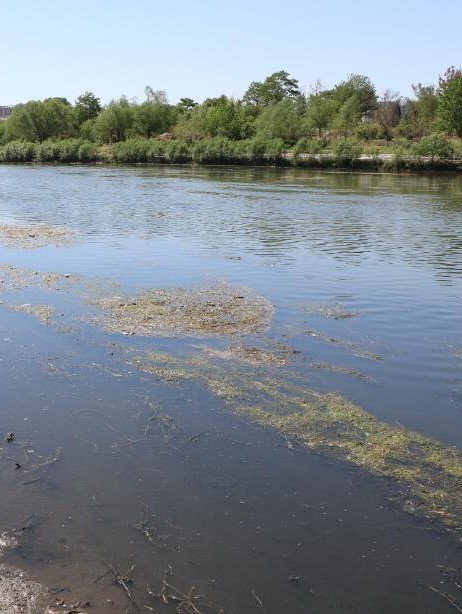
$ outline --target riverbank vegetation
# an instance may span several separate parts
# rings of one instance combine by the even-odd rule
[[[169,103],[165,92],[146,87],[144,101],[122,97],[103,107],[97,97],[91,92],[84,93],[72,104],[64,98],[54,98],[17,105],[8,119],[0,122],[0,162],[77,163],[93,162],[130,163],[262,164],[325,167],[365,167],[389,170],[432,168],[460,169],[462,165],[462,71],[451,66],[440,78],[437,85],[413,84],[413,98],[406,98],[388,90],[380,96],[368,76],[352,74],[329,90],[318,83],[306,94],[301,91],[297,80],[281,69],[260,82],[252,82],[240,101],[223,95],[199,103],[189,98],[183,98],[175,105]]]

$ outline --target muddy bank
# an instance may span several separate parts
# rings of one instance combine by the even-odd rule
[[[49,245],[61,246],[74,244],[77,240],[77,236],[75,232],[69,229],[60,227],[49,226],[41,224],[26,225],[6,224],[0,224],[0,246],[11,248],[21,248],[28,249],[41,247]]]
[[[0,611],[4,614],[37,614],[43,611],[45,596],[45,592],[42,586],[32,581],[28,580],[24,574],[17,570],[10,568],[6,565],[0,564]]]

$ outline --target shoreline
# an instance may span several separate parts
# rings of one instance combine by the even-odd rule
[[[462,174],[462,159],[433,156],[411,155],[404,151],[367,153],[362,150],[360,145],[352,147],[347,141],[343,150],[335,152],[310,153],[284,150],[281,146],[271,151],[240,141],[215,140],[193,143],[176,141],[162,142],[150,139],[134,139],[108,145],[99,145],[91,141],[75,139],[36,143],[21,141],[10,142],[0,147],[0,164],[73,165],[103,165],[108,166],[134,165],[157,166],[220,166],[280,168],[351,171],[366,171],[382,173],[398,173],[402,172],[419,173],[443,173]]]

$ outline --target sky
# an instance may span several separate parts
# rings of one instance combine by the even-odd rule
[[[412,95],[412,83],[434,84],[449,65],[462,65],[462,0],[283,0],[234,0],[230,2],[206,0],[175,0],[171,2],[152,0],[0,0],[0,106],[55,96],[64,96],[72,102],[85,91],[91,91],[105,103],[122,95],[143,100],[145,86],[166,91],[170,102],[175,103],[183,96],[199,101],[224,94],[240,99],[252,81],[262,81],[276,70],[287,70],[307,93],[318,79],[328,89],[354,73],[369,76],[380,94],[388,89],[406,96]]]

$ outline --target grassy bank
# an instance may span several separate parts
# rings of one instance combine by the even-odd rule
[[[66,164],[83,163],[132,164],[197,164],[278,166],[282,167],[360,169],[387,171],[462,171],[462,161],[453,150],[445,150],[443,141],[422,142],[406,149],[398,148],[365,148],[360,142],[350,139],[342,140],[329,144],[303,140],[288,150],[281,139],[261,140],[257,138],[234,141],[221,136],[192,143],[178,140],[163,141],[145,138],[134,138],[110,145],[99,145],[91,141],[79,139],[50,140],[39,143],[12,141],[0,147],[0,163],[49,163]]]

